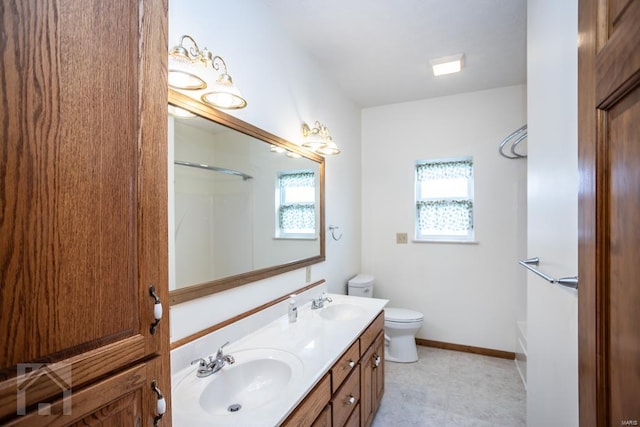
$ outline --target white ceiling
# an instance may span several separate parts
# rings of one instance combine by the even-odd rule
[[[362,108],[526,83],[526,0],[259,0],[265,3],[282,23],[283,28],[308,51],[325,71],[357,105]],[[465,53],[465,64],[461,73],[435,78],[431,72],[429,60],[459,53]]]

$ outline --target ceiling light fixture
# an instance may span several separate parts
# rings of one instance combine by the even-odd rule
[[[233,83],[232,78],[228,73],[226,64],[223,58],[214,54],[206,48],[200,49],[194,39],[188,35],[182,35],[178,45],[169,50],[168,71],[168,83],[171,88],[186,90],[203,90],[209,88],[201,97],[202,101],[217,108],[232,109],[240,109],[246,107],[247,103]],[[214,71],[221,71],[210,88],[203,76],[209,64]],[[186,41],[192,46],[185,47]]]
[[[312,128],[307,123],[302,123],[301,130],[304,139],[302,146],[322,155],[335,155],[340,153],[340,151],[330,135],[327,127],[316,120]]]
[[[464,54],[458,54],[439,58],[431,60],[430,61],[433,71],[434,76],[437,76],[455,73],[461,71],[463,64]]]

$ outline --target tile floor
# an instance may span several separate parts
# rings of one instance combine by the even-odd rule
[[[379,409],[373,423],[373,427],[450,427],[473,426],[485,427],[494,426],[526,426],[526,393],[513,360],[509,360],[427,347],[418,346],[420,360],[416,363],[404,364],[387,362],[385,366],[385,392]]]

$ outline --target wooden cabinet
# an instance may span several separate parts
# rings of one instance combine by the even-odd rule
[[[297,407],[291,415],[286,420],[282,426],[308,426],[317,421],[319,426],[326,425],[326,415],[327,406],[331,398],[331,377],[328,372]]]
[[[347,420],[359,403],[360,397],[360,366],[358,363],[352,370],[349,376],[332,396],[332,425],[335,427],[340,427],[344,426]]]
[[[312,427],[331,427],[332,423],[332,411],[331,404],[328,404],[314,422],[313,421]]]
[[[70,414],[66,415],[64,406],[65,402],[63,398],[52,401],[50,407],[46,409],[51,415],[43,416],[39,410],[29,412],[25,415],[11,419],[4,425],[9,426],[41,427],[68,426],[125,426],[132,425],[149,426],[153,425],[153,415],[155,408],[145,408],[156,400],[149,384],[149,380],[159,368],[153,365],[160,363],[160,358],[155,358],[151,360],[120,371],[97,383],[73,392]],[[151,414],[148,419],[144,414]]]
[[[298,406],[283,424],[284,426],[345,427],[370,426],[384,394],[384,316],[382,311],[333,365],[331,369]]]
[[[345,422],[344,427],[359,427],[360,425],[360,403],[358,403],[358,404],[354,409],[351,415],[347,421]]]
[[[4,144],[0,152],[0,236],[0,424],[71,425],[88,417],[103,425],[152,425],[158,396],[150,387],[153,380],[169,402],[170,390],[167,258],[166,11],[166,1],[6,0],[0,10],[3,32],[0,98],[0,133]],[[152,334],[155,298],[150,295],[150,285],[165,307],[165,317]],[[168,412],[162,425],[171,425]]]
[[[360,360],[362,374],[361,375],[361,426],[370,426],[377,411],[384,392],[384,331],[383,333],[384,319],[383,314],[380,314],[372,323],[363,334],[363,339],[361,339],[361,344],[365,339],[371,344],[367,347],[363,347],[363,354]]]
[[[371,425],[384,391],[384,335],[381,331],[374,342],[364,354],[361,360],[362,373],[361,384],[362,389],[361,394],[361,411],[362,425],[367,426]]]
[[[332,385],[332,393],[335,393],[348,375],[352,373],[359,360],[360,353],[359,340],[356,340],[342,356],[336,361],[331,369]]]

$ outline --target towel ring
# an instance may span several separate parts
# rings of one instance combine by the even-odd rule
[[[339,241],[342,237],[342,233],[340,233],[340,235],[336,237],[336,230],[339,230],[339,227],[334,225],[329,225],[329,230],[331,233],[332,238],[336,241]]]

